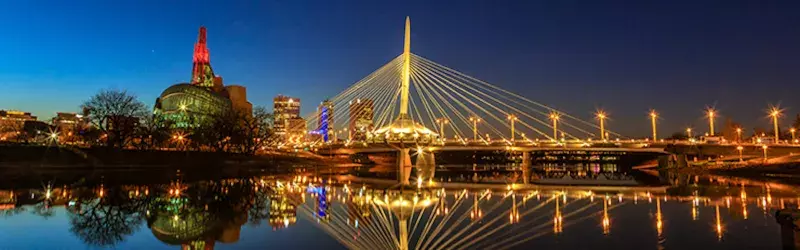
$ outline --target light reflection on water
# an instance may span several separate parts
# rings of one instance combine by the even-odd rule
[[[721,177],[701,177],[662,173],[657,177],[632,171],[623,171],[610,166],[588,166],[571,168],[562,166],[541,166],[527,173],[504,167],[440,168],[434,179],[404,187],[393,184],[392,173],[380,170],[352,172],[348,175],[328,174],[318,170],[299,173],[206,181],[184,181],[179,174],[170,182],[157,184],[91,183],[68,184],[50,180],[40,187],[8,188],[0,192],[0,248],[73,248],[98,247],[172,249],[180,248],[193,249],[271,247],[311,248],[332,247],[375,249],[520,249],[535,247],[581,249],[592,247],[634,249],[671,248],[780,248],[780,230],[773,217],[774,210],[798,204],[797,187],[783,184]]]

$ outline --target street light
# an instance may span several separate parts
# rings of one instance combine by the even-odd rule
[[[552,124],[553,130],[553,139],[554,141],[558,141],[558,128],[557,130],[558,121],[560,117],[558,113],[554,111],[550,114],[550,119],[552,120],[553,126]]]
[[[741,146],[737,146],[736,150],[737,148],[739,155],[739,161],[742,162],[743,160],[742,154],[743,148],[744,147],[740,145]]]
[[[764,156],[764,161],[768,160],[767,159],[767,152],[768,146],[766,145],[762,145],[763,152]]]
[[[442,141],[443,145],[445,141],[444,126],[445,124],[449,124],[449,120],[445,118],[439,118],[438,120],[437,118],[437,123],[439,123],[440,133],[440,137]]]
[[[515,121],[518,120],[517,116],[513,115],[514,114],[509,114],[508,117],[507,117],[510,122],[511,134],[511,142],[513,143],[515,140]]]
[[[687,128],[686,131],[687,133],[687,137],[691,139],[692,137],[692,128]]]
[[[652,130],[652,136],[654,143],[657,139],[657,131],[656,120],[658,116],[658,115],[655,110],[651,109],[650,114]]]
[[[709,132],[710,136],[714,136],[714,119],[716,115],[716,110],[715,110],[712,108],[707,108],[706,113],[707,111],[707,116],[709,120],[709,128],[710,128]]]
[[[477,141],[478,139],[477,127],[477,123],[481,121],[481,119],[475,116],[469,118],[472,123],[473,127],[473,141]]]
[[[795,138],[796,130],[793,126],[791,129],[790,127],[791,138],[792,136],[792,141],[794,144],[796,140]]]
[[[739,128],[736,128],[737,138],[737,142],[741,142],[742,138],[741,135],[742,131],[741,127],[737,127]]]
[[[607,117],[603,110],[601,110],[597,112],[596,116],[599,121],[600,130],[601,140],[605,141],[607,139],[606,136],[604,122]]]
[[[772,118],[774,129],[775,143],[779,143],[778,119],[781,115],[781,110],[776,107],[771,107],[769,113],[769,114]]]

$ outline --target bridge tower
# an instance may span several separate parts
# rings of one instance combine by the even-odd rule
[[[402,56],[402,64],[400,94],[400,102],[399,113],[397,117],[392,123],[373,132],[376,137],[383,137],[387,143],[399,143],[397,164],[399,172],[398,178],[401,184],[408,185],[412,166],[410,158],[411,156],[409,144],[414,143],[418,148],[417,152],[418,168],[421,162],[427,169],[433,166],[433,152],[425,152],[425,150],[419,150],[420,146],[433,142],[439,135],[427,128],[423,125],[414,121],[409,113],[409,96],[411,80],[411,71],[410,32],[411,26],[409,17],[407,17],[405,22],[404,49]],[[432,178],[432,174],[422,174],[426,177],[419,178]]]

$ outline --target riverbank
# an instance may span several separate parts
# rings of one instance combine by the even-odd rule
[[[327,159],[305,154],[295,153],[273,152],[257,155],[249,155],[230,153],[195,151],[136,150],[107,148],[83,148],[60,146],[17,145],[1,145],[0,150],[0,169],[6,168],[26,168],[58,170],[63,169],[121,169],[144,168],[183,168],[187,167],[198,168],[215,168],[231,166],[263,168],[281,165],[326,165],[332,163]]]

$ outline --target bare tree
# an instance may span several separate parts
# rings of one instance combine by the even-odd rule
[[[240,136],[241,151],[246,154],[253,155],[255,153],[269,142],[269,138],[273,135],[273,114],[269,112],[268,113],[264,107],[256,107],[253,111],[252,115],[246,114],[239,114]]]
[[[83,109],[88,111],[90,120],[93,125],[104,132],[106,145],[110,147],[116,147],[123,148],[129,143],[141,118],[145,116],[148,112],[145,104],[138,100],[135,95],[131,94],[123,90],[101,90],[82,105]]]

